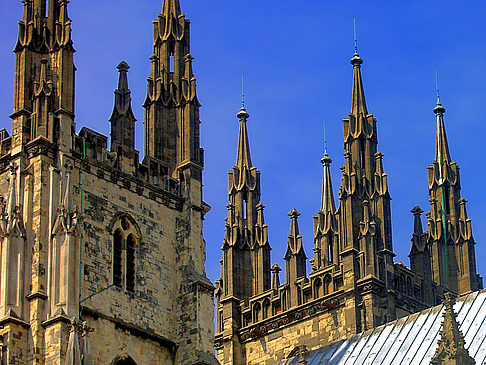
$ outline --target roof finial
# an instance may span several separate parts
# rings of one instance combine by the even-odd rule
[[[436,76],[436,83],[437,101],[436,106],[434,109],[434,113],[438,115],[444,114],[445,110],[440,101],[439,82],[438,74],[438,70],[437,69],[435,70]]]

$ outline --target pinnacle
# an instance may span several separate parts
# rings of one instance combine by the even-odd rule
[[[120,72],[124,72],[122,71],[127,72],[130,68],[130,66],[124,61],[122,61],[118,64],[117,68],[119,71]]]
[[[288,216],[290,216],[292,218],[296,218],[300,216],[301,215],[295,208],[291,210],[288,214]]]
[[[411,213],[413,213],[415,215],[420,215],[424,212],[423,211],[419,206],[415,206],[411,211]]]

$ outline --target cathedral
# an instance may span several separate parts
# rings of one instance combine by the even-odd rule
[[[319,211],[313,216],[313,253],[304,252],[303,238],[299,231],[299,213],[295,208],[289,212],[290,226],[285,256],[284,281],[280,280],[281,267],[271,263],[268,229],[264,217],[264,206],[261,201],[260,171],[252,164],[247,128],[249,115],[244,106],[238,114],[239,130],[236,164],[228,173],[228,211],[222,248],[221,277],[216,284],[217,309],[216,348],[218,360],[225,365],[276,364],[283,359],[301,356],[300,364],[307,364],[306,356],[302,356],[303,349],[317,349],[374,329],[393,321],[441,304],[447,295],[462,296],[482,290],[482,279],[476,271],[475,244],[465,199],[461,197],[459,166],[451,157],[446,134],[444,115],[445,111],[438,96],[434,111],[436,119],[435,160],[427,167],[430,210],[425,214],[427,228],[423,228],[421,207],[412,209],[413,219],[409,269],[402,262],[394,263],[390,198],[382,152],[378,148],[377,121],[367,108],[362,75],[362,61],[357,50],[351,60],[353,79],[350,113],[343,119],[343,140],[345,163],[340,167],[342,178],[336,201],[331,181],[331,158],[326,151],[322,158],[323,174]],[[381,363],[367,358],[355,364],[370,363]],[[308,364],[327,364],[324,360],[315,359]],[[306,272],[308,253],[312,271]]]
[[[180,0],[162,0],[162,10],[153,22],[153,37],[144,108],[144,150],[142,154],[135,148],[135,114],[132,110],[128,63],[119,62],[110,122],[110,137],[75,123],[75,50],[68,13],[69,0],[22,0],[23,12],[15,45],[14,100],[11,132],[0,130],[0,365],[194,365],[401,364],[468,365],[483,363],[486,357],[486,292],[477,270],[472,226],[461,191],[459,167],[449,151],[443,108],[438,96],[434,111],[436,120],[435,160],[427,167],[430,207],[424,218],[420,206],[412,209],[410,267],[394,260],[390,198],[383,154],[379,152],[377,122],[367,108],[362,75],[363,60],[356,51],[351,60],[353,79],[350,111],[343,120],[344,165],[340,167],[342,180],[336,195],[331,183],[332,159],[326,151],[321,161],[323,170],[320,207],[313,219],[313,252],[305,253],[297,208],[288,212],[290,223],[284,269],[272,263],[268,229],[265,221],[259,170],[252,163],[248,132],[250,116],[244,105],[238,114],[239,128],[236,163],[228,173],[228,209],[222,246],[221,277],[214,285],[205,275],[206,245],[203,236],[203,221],[210,207],[202,198],[204,151],[200,145],[200,109],[190,47],[190,22],[181,10]]]
[[[110,145],[106,136],[84,127],[77,134],[74,116],[75,65],[73,61],[74,47],[67,0],[24,0],[15,49],[15,80],[11,135],[5,130],[0,131],[0,327],[1,365],[20,365],[36,364],[55,365],[148,365],[155,364],[214,365],[213,302],[214,287],[205,274],[205,243],[202,235],[204,215],[210,210],[202,196],[202,176],[204,157],[199,140],[199,105],[190,49],[190,23],[181,11],[179,0],[164,0],[162,12],[154,19],[153,52],[150,62],[145,109],[145,149],[142,161],[135,147],[135,118],[132,110],[128,77],[129,65],[123,61],[117,67],[119,79],[109,122],[111,126]]]

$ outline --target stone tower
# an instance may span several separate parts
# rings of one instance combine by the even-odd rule
[[[436,116],[436,139],[435,158],[433,164],[428,167],[429,192],[431,209],[427,214],[427,230],[426,238],[430,253],[433,281],[457,295],[463,295],[482,288],[482,280],[476,272],[475,243],[472,233],[471,220],[467,215],[465,199],[461,197],[461,189],[459,167],[456,162],[451,159],[445,127],[444,118],[445,109],[438,98],[434,112]]]
[[[74,54],[67,0],[23,0],[24,11],[14,52],[16,60],[12,135],[1,132],[0,155],[0,339],[2,346],[2,364],[46,364],[50,365],[99,364],[216,364],[213,353],[213,287],[205,275],[205,245],[202,234],[203,218],[210,207],[202,201],[203,154],[199,144],[199,108],[189,46],[189,22],[181,12],[179,0],[164,0],[162,12],[154,23],[154,53],[146,103],[146,148],[144,161],[139,163],[139,153],[135,148],[135,118],[132,108],[128,77],[129,66],[124,61],[118,65],[119,79],[111,118],[111,149],[107,137],[87,128],[76,133],[74,118]]]
[[[254,365],[283,363],[284,359],[296,357],[304,364],[307,352],[440,303],[447,291],[463,295],[483,286],[475,268],[474,247],[470,223],[465,210],[465,201],[460,198],[457,166],[450,160],[442,117],[444,111],[440,103],[436,109],[438,130],[436,162],[429,169],[429,186],[432,208],[425,233],[421,221],[422,209],[414,207],[414,228],[410,255],[411,269],[400,262],[395,263],[392,240],[391,199],[383,163],[383,155],[378,149],[377,121],[367,108],[361,70],[363,61],[356,51],[351,61],[353,72],[351,111],[343,121],[344,149],[344,164],[341,168],[342,180],[338,195],[339,203],[337,209],[331,180],[331,159],[326,150],[321,161],[323,168],[320,208],[313,218],[313,254],[310,274],[306,273],[306,257],[303,237],[298,226],[299,212],[293,208],[289,214],[291,221],[285,256],[285,283],[280,283],[280,267],[270,264],[267,227],[263,225],[263,213],[253,218],[260,199],[259,174],[251,164],[246,129],[248,115],[243,108],[239,115],[240,127],[237,164],[229,174],[229,212],[226,220],[221,279],[217,283],[217,320],[216,347],[218,360],[224,365]],[[273,276],[271,286],[267,284],[270,272]],[[260,250],[266,258],[258,262]],[[260,232],[264,232],[264,240],[259,240]]]
[[[268,291],[270,287],[270,246],[268,240],[267,226],[264,220],[264,206],[260,201],[261,194],[260,185],[260,173],[251,161],[247,125],[249,115],[243,105],[237,116],[239,120],[239,133],[236,163],[232,170],[228,172],[228,192],[229,196],[228,213],[225,226],[225,234],[223,243],[222,276],[218,284],[218,333],[224,333],[224,351],[238,364],[242,364],[242,350],[239,338],[238,329],[244,326],[241,315],[241,302],[247,302],[252,297]],[[253,316],[268,317],[269,303],[265,303],[266,307],[254,308]]]

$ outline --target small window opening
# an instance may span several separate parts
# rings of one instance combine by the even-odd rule
[[[118,287],[122,287],[122,234],[120,230],[116,230],[114,234],[113,253],[113,284]]]
[[[221,310],[219,313],[219,331],[222,332],[224,331],[224,326],[223,313]]]
[[[328,246],[328,261],[329,263],[333,263],[334,260],[333,255],[333,245],[332,238],[330,238]]]
[[[360,148],[361,168],[364,168],[365,166],[365,144],[363,140],[360,140]]]
[[[130,233],[127,240],[127,258],[126,281],[126,290],[132,292],[134,291],[135,281],[135,240],[134,236]]]
[[[448,215],[450,214],[450,187],[446,182],[443,186],[444,190],[444,200],[445,208],[444,206],[445,214]]]
[[[169,57],[169,69],[172,74],[174,71],[175,66],[174,65],[174,56],[172,53]]]

